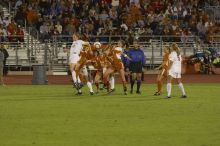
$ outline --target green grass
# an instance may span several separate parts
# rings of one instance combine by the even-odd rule
[[[142,85],[142,95],[136,95],[136,94],[124,96],[121,91],[123,87],[117,86],[117,92],[107,96],[103,93],[95,96],[89,96],[84,88],[84,95],[79,97],[75,96],[72,87],[67,85],[57,86],[53,85],[39,86],[12,86],[0,87],[0,146],[30,146],[34,145],[39,146],[220,146],[220,98],[219,94],[220,88],[220,84],[186,84],[185,87],[188,97],[187,99],[181,99],[177,86],[173,86],[172,99],[165,99],[165,94],[159,97],[152,96],[155,89],[155,85]]]

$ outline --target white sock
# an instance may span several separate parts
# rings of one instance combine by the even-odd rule
[[[87,85],[89,88],[90,92],[93,92],[93,90],[91,82],[90,83],[88,80]]]
[[[77,82],[80,83],[81,83],[80,77],[78,75]]]
[[[78,82],[77,81],[76,76],[76,72],[74,71],[72,71],[72,78],[74,83]]]
[[[114,89],[115,87],[115,78],[113,76],[111,77],[109,82],[110,82],[111,89]]]
[[[103,75],[105,73],[107,69],[106,68],[105,66],[103,69]]]
[[[171,83],[167,83],[167,96],[170,97],[171,95],[172,84]]]
[[[182,95],[186,95],[183,84],[181,83],[179,83],[179,90],[181,91]]]

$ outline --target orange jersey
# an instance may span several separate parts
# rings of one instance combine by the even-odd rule
[[[105,57],[103,56],[95,56],[97,57],[93,57],[91,60],[92,64],[93,65],[95,69],[100,70],[102,70],[104,66],[105,62]]]
[[[121,59],[118,59],[117,54],[119,52],[115,51],[112,51],[107,57],[107,59],[110,63],[112,67],[116,70],[119,70],[124,68],[123,64]]]
[[[78,62],[80,65],[81,66],[87,65],[86,64],[87,60],[89,60],[93,58],[93,54],[92,54],[91,50],[87,50],[85,51],[81,51],[80,54],[80,58]]]
[[[164,53],[162,65],[162,69],[163,69],[167,70],[169,65],[169,55],[171,54],[167,53],[165,55]]]

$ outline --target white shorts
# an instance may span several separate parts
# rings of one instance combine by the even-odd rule
[[[75,64],[79,61],[80,57],[78,54],[72,54],[69,59],[69,62],[73,64]]]
[[[177,78],[181,78],[181,73],[172,71],[173,70],[169,70],[168,75],[169,75],[174,78],[176,79]]]

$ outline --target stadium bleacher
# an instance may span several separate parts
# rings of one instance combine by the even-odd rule
[[[65,70],[65,66],[68,62],[68,54],[63,51],[62,44],[71,44],[71,34],[76,31],[89,36],[92,42],[98,37],[102,42],[114,40],[113,38],[124,38],[129,40],[129,36],[140,39],[143,48],[146,56],[146,64],[151,67],[160,64],[162,57],[162,49],[164,44],[171,42],[177,42],[183,49],[183,54],[187,56],[192,55],[197,48],[193,47],[198,39],[203,44],[205,49],[211,42],[217,49],[219,48],[218,37],[213,37],[219,35],[219,11],[220,9],[218,1],[207,1],[197,0],[193,1],[183,0],[178,1],[168,0],[129,0],[108,0],[92,1],[88,0],[64,1],[39,1],[11,0],[9,1],[3,0],[1,16],[2,25],[6,25],[4,19],[15,20],[16,24],[23,27],[24,35],[24,42],[21,46],[18,44],[14,47],[9,46],[9,50],[10,57],[7,65],[28,66],[34,63],[45,64],[45,46],[48,46],[46,59],[47,58],[46,64],[53,64],[53,70]],[[35,30],[33,34],[28,28]]]

